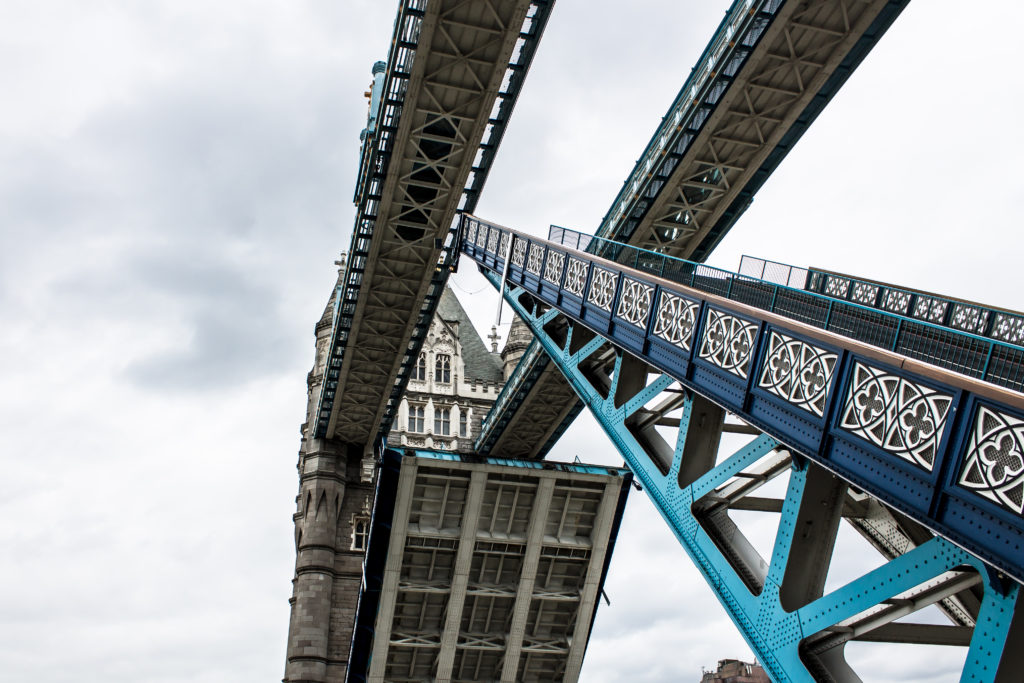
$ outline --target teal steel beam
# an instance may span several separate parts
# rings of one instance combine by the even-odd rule
[[[1019,645],[1018,584],[999,575],[979,559],[937,535],[829,593],[824,592],[824,574],[829,562],[840,561],[830,550],[846,484],[810,460],[790,453],[777,441],[764,433],[717,462],[706,448],[688,448],[699,433],[692,416],[701,397],[687,392],[679,383],[516,286],[503,284],[496,273],[484,273],[532,330],[540,344],[596,418],[768,672],[776,681],[861,680],[844,658],[844,645],[852,640],[884,641],[888,625],[929,605],[981,590],[982,598],[961,677],[962,681],[1020,680],[1022,661]],[[790,475],[770,559],[761,560],[734,526],[722,534],[724,515],[710,512],[740,486],[755,490],[759,482],[784,471]],[[659,422],[679,425],[669,462],[659,459],[658,449],[642,437],[643,426]],[[821,532],[813,541],[826,547],[818,556],[809,556],[803,539],[809,524],[817,524]],[[659,405],[671,407],[679,417],[650,412],[653,404],[667,396]],[[815,507],[827,510],[816,517]],[[824,561],[825,567],[807,566]]]

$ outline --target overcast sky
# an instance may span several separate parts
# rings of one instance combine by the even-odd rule
[[[333,261],[347,245],[353,219],[352,192],[371,63],[386,58],[397,3],[375,0],[124,1],[8,0],[0,4],[0,647],[0,679],[44,683],[245,682],[281,679],[294,557],[291,517],[297,485],[295,466],[314,331],[336,273]],[[1024,22],[1020,3],[931,0],[910,6],[780,167],[710,261],[734,269],[743,253],[838,270],[1016,309],[1022,308],[1019,225],[1024,207],[1019,161],[1024,145],[1020,116],[1024,47],[1007,30]],[[559,0],[478,210],[480,216],[543,235],[551,223],[593,232],[723,14],[727,2]],[[632,496],[607,585],[612,605],[600,609],[583,681],[688,681],[722,657],[751,654],[642,493]],[[869,681],[949,681],[961,655],[918,648],[910,658],[868,648],[855,657]],[[590,423],[580,420],[558,446],[558,457],[621,461]],[[453,284],[481,328],[492,323],[497,300],[467,264]]]

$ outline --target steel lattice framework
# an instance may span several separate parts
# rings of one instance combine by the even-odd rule
[[[383,452],[363,592],[360,601],[349,681],[382,681],[577,680],[612,548],[632,478],[627,470],[594,466],[485,459],[431,451]]]
[[[689,287],[651,274],[686,265],[654,254],[641,270],[469,218],[465,249],[535,333],[551,363],[559,368],[609,436],[775,680],[860,680],[844,659],[844,646],[852,640],[969,647],[962,680],[1021,680],[1024,658],[1015,648],[1024,620],[1018,597],[1024,566],[1019,551],[1024,535],[1021,499],[1024,477],[1024,395],[944,369],[874,348],[843,334],[820,331],[802,322],[797,306],[780,315],[766,312],[780,292],[747,277],[725,280],[692,269]],[[828,593],[824,588],[840,522],[846,518],[888,562]],[[769,558],[762,557],[729,515],[734,511],[778,512],[775,546]],[[761,433],[729,457],[717,457],[727,409]],[[945,625],[897,621],[933,604],[949,619]],[[784,498],[758,497],[759,489],[787,476]]]
[[[907,0],[827,0],[811,3],[782,0],[736,0],[676,98],[596,232],[599,236],[702,262],[740,216],[765,181],[907,4]],[[533,367],[505,390],[512,395],[496,407],[477,445],[482,451],[516,457],[542,457],[582,408],[557,372],[542,376]],[[567,397],[557,407],[549,405],[555,397]],[[518,436],[529,432],[527,441]]]
[[[388,430],[449,272],[462,251],[477,262],[537,337],[485,421],[477,455],[540,459],[584,406],[592,411],[765,666],[777,680],[859,680],[843,656],[848,641],[957,645],[969,648],[962,680],[1022,680],[1020,581],[1024,581],[1024,350],[1024,316],[821,271],[798,293],[747,277],[712,272],[699,266],[747,207],[756,192],[905,6],[907,0],[735,0],[590,242],[575,234],[576,250],[470,218],[554,0],[401,0],[388,62],[374,68],[375,80],[356,193],[357,215],[349,260],[336,292],[332,331],[321,340],[301,477],[308,502],[297,517],[297,602],[314,602],[339,559],[328,555],[336,531],[308,501],[336,497],[358,456]],[[520,670],[545,680],[578,672],[580,660],[525,604],[583,602],[555,584],[513,585],[499,561],[493,581],[469,581],[479,550],[481,578],[502,548],[480,544],[479,530],[500,517],[481,470],[417,479],[414,466],[383,521],[375,512],[374,529],[440,509],[440,528],[452,486],[468,524],[442,549],[437,533],[397,532],[386,570],[364,573],[362,597],[375,594],[367,620],[383,614],[389,637],[366,641],[357,630],[351,655],[374,680],[475,679],[485,670],[512,681]],[[886,563],[832,591],[825,586],[840,524],[845,520],[881,554]],[[296,609],[296,669],[342,665],[342,658],[297,651],[322,635],[333,653],[338,636],[330,594],[326,610]],[[734,512],[777,514],[775,546],[763,557],[735,522]],[[528,536],[540,535],[539,518],[557,516],[557,484],[542,477],[534,488]],[[947,618],[942,625],[909,623],[901,619],[933,604]],[[520,561],[534,579],[545,552],[540,542],[524,547]],[[753,435],[734,454],[720,455],[723,430]],[[400,577],[396,568],[409,553],[422,555],[419,574]],[[345,458],[340,471],[323,466],[337,451]],[[613,495],[606,492],[599,507],[607,523]],[[577,619],[572,638],[584,637]]]
[[[357,193],[358,212],[347,268],[339,286],[329,358],[314,424],[315,436],[364,445],[387,432],[455,257],[454,218],[457,210],[473,208],[551,10],[552,0],[526,0],[405,0],[400,8],[388,61],[381,75],[380,100],[373,104]]]

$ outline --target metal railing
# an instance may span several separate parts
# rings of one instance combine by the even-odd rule
[[[849,301],[872,308],[886,311],[917,320],[1003,342],[1024,348],[1024,314],[914,290],[815,269],[808,269],[808,281],[805,288],[833,299]]]
[[[317,437],[325,436],[333,408],[346,346],[353,323],[383,190],[383,185],[390,163],[421,28],[426,0],[405,0],[400,6],[384,78],[383,93],[377,118],[377,131],[366,142],[369,155],[368,168],[357,202],[357,216],[352,234],[345,271],[336,293],[331,344],[313,431]],[[451,255],[457,254],[456,240],[452,240]]]
[[[551,227],[548,240],[575,249],[584,244],[587,252],[636,270],[685,285],[697,290],[733,300],[920,361],[1018,391],[1024,391],[1024,348],[1002,341],[852,301],[843,300],[810,290],[792,287],[663,254],[562,228]]]
[[[738,274],[755,278],[794,288],[805,288],[808,275],[808,269],[793,266],[774,261],[743,255],[739,267]]]

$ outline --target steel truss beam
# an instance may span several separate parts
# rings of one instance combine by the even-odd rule
[[[1018,581],[1024,581],[1024,561],[1019,550],[1024,541],[1024,434],[1024,395],[859,342],[859,331],[823,331],[802,322],[822,302],[786,299],[782,307],[763,283],[700,267],[647,252],[628,261],[644,271],[468,217],[463,251],[494,276],[501,275],[547,307],[556,309],[722,406],[909,517],[946,537]],[[506,254],[497,246],[507,238],[514,238]]]
[[[901,526],[905,519],[806,458],[794,454],[768,435],[757,436],[730,456],[716,458],[724,419],[724,410],[554,309],[531,297],[525,289],[510,285],[502,294],[527,323],[553,364],[563,373],[639,479],[653,502],[767,670],[778,681],[861,681],[844,657],[844,646],[851,641],[968,646],[961,681],[1021,680],[1024,675],[1024,653],[1019,651],[1024,620],[1019,584],[1000,575],[980,560],[916,524]],[[886,555],[886,564],[826,593],[825,580],[830,564],[843,558],[833,556],[838,526],[846,517]],[[762,558],[730,517],[730,511],[768,508],[779,513],[774,546],[770,558]],[[951,618],[947,625],[896,622],[934,604]],[[785,498],[769,503],[752,495],[773,480],[788,474]],[[490,271],[486,275],[497,288],[503,283]]]
[[[358,213],[346,271],[339,287],[327,367],[316,401],[313,435],[366,446],[389,430],[450,270],[456,259],[453,219],[458,211],[474,208],[555,0],[402,0],[382,85],[378,111],[371,112],[372,127],[367,128],[356,198]]]
[[[736,0],[692,71],[596,231],[601,236],[702,262],[751,202],[754,195],[907,4],[908,0],[822,0],[810,3],[792,0]],[[535,458],[542,457],[583,407],[571,395],[558,407],[534,405],[545,396],[568,395],[565,383],[557,373],[535,382],[533,368],[523,376],[529,381],[505,387],[510,398],[500,410],[496,406],[476,447],[484,452]],[[524,443],[524,425],[531,425],[530,441]]]

